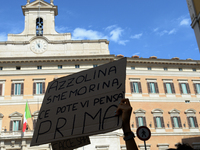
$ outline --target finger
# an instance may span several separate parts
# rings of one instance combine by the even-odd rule
[[[128,104],[130,107],[130,103],[129,99],[125,98],[127,99],[123,99],[122,98],[121,103],[126,104]]]

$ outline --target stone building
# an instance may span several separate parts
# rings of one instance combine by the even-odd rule
[[[23,14],[25,17],[25,30],[20,34],[8,34],[8,41],[0,42],[0,150],[15,150],[20,149],[27,150],[31,149],[40,150],[47,150],[51,149],[51,145],[47,144],[36,147],[29,147],[33,133],[35,120],[36,120],[41,106],[47,84],[54,79],[84,70],[122,58],[124,55],[111,55],[109,51],[109,41],[105,40],[71,40],[71,33],[60,34],[55,31],[55,16],[58,15],[58,9],[55,4],[37,0],[22,6]],[[200,149],[199,137],[200,109],[200,61],[190,59],[184,60],[180,60],[176,57],[171,59],[159,59],[154,56],[147,58],[139,58],[139,56],[130,56],[127,60],[126,97],[130,99],[133,110],[131,118],[131,126],[134,133],[139,126],[145,125],[150,128],[152,134],[151,138],[147,142],[147,150],[163,150],[169,147],[175,147],[175,144],[183,141],[189,143],[196,149]],[[123,134],[121,130],[117,130],[106,134],[91,136],[91,144],[82,148],[78,148],[78,150],[125,150],[125,144],[123,140]],[[21,130],[26,101],[27,100],[33,117],[28,119],[28,128],[22,137]],[[136,137],[135,139],[140,150],[144,150],[144,143]],[[40,9],[37,8],[40,3]]]

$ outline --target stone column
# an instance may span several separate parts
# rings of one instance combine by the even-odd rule
[[[27,146],[26,139],[22,139],[21,150],[27,150]]]

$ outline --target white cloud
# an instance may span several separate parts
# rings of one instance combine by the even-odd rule
[[[115,41],[113,42],[118,42],[123,31],[119,26],[118,28],[116,28],[110,32],[111,38],[110,36],[110,40]]]
[[[164,36],[163,35],[168,33],[168,31],[166,30],[164,30],[158,33],[160,36]]]
[[[72,39],[76,40],[89,39],[108,39],[108,37],[103,35],[101,32],[91,30],[87,30],[82,28],[77,28],[73,31],[72,38]]]
[[[112,25],[107,27],[106,26],[105,30],[111,30],[118,27],[116,26],[118,25]]]
[[[118,44],[122,45],[126,45],[127,42],[129,42],[129,40],[122,40],[118,41]]]
[[[136,34],[130,37],[133,39],[140,39],[142,37],[143,33],[139,33],[141,34]]]
[[[186,19],[183,19],[180,23],[181,26],[186,25],[186,26],[190,24],[190,19],[188,18],[184,18]]]
[[[56,25],[55,30],[60,33],[64,33],[68,31],[70,29],[68,27],[60,26],[62,27],[57,26]]]
[[[159,28],[155,28],[153,31],[153,32],[157,32]]]
[[[131,56],[138,55],[141,53],[139,52],[135,53]]]
[[[173,29],[167,33],[170,34],[168,35],[176,33],[176,29]]]
[[[7,41],[7,37],[6,33],[0,33],[0,41]]]

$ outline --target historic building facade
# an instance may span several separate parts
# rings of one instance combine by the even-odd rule
[[[8,34],[8,41],[0,42],[0,150],[13,150],[20,149],[27,150],[31,149],[40,150],[47,150],[51,149],[51,145],[47,144],[36,147],[30,147],[30,144],[35,124],[48,82],[60,77],[74,73],[116,60],[120,59],[124,55],[111,55],[108,46],[109,42],[106,40],[71,40],[71,33],[60,34],[55,31],[55,23],[54,19],[58,12],[57,6],[53,5],[53,1],[49,3],[37,0],[31,3],[27,2],[26,6],[22,6],[23,14],[25,17],[25,30],[20,34]],[[134,133],[139,126],[145,125],[150,128],[152,134],[151,138],[147,142],[147,150],[163,150],[169,147],[173,147],[179,142],[183,141],[189,143],[196,149],[200,149],[199,137],[200,121],[200,61],[190,59],[184,60],[179,60],[179,58],[165,59],[158,59],[154,56],[147,58],[139,58],[137,55],[127,58],[126,97],[130,99],[133,111],[131,118],[131,126]],[[83,148],[86,150],[125,150],[125,144],[123,140],[123,134],[121,129],[107,134],[91,136],[91,144]],[[28,129],[23,135],[21,131],[26,101],[27,100],[33,117],[28,119]],[[135,139],[140,150],[144,150],[144,143],[136,137]],[[40,14],[38,17],[38,6],[40,4]],[[77,150],[82,150],[82,147]]]

